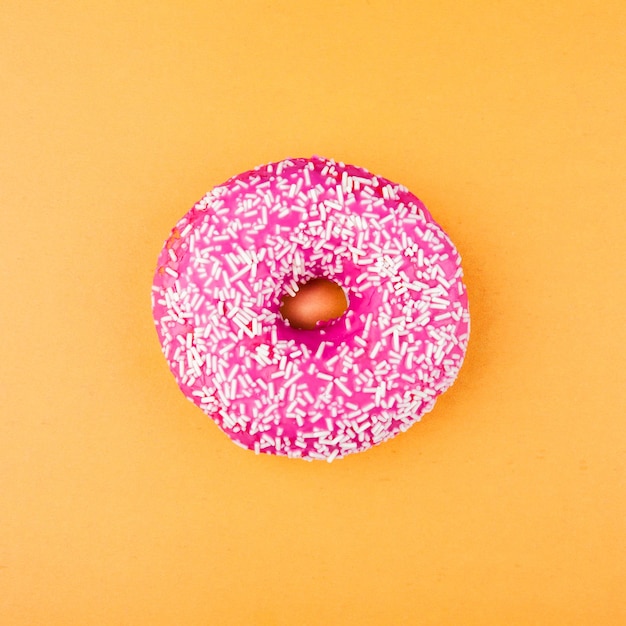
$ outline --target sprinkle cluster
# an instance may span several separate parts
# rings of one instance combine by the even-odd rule
[[[161,252],[152,290],[153,314],[165,357],[182,391],[220,426],[238,445],[258,452],[329,461],[367,449],[405,431],[433,406],[437,397],[452,384],[462,363],[469,335],[469,314],[459,255],[451,242],[420,201],[405,188],[358,167],[319,157],[284,160],[243,173],[214,188],[179,221]],[[315,277],[325,277],[343,286],[350,304],[343,318],[312,331],[291,329],[278,312],[283,295],[296,293],[300,285]]]

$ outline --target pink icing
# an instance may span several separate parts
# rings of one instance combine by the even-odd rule
[[[315,157],[284,160],[237,175],[208,193],[177,223],[159,256],[152,292],[154,320],[165,357],[183,393],[206,413],[239,445],[256,451],[302,458],[331,460],[366,449],[406,430],[434,405],[436,398],[452,384],[464,359],[469,333],[468,304],[458,252],[419,200],[405,188],[355,166]],[[341,319],[313,330],[291,329],[278,312],[281,298],[312,278],[324,276],[345,288],[350,307]]]

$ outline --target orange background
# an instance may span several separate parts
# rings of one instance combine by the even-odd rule
[[[10,625],[464,625],[626,625],[626,469],[626,183],[626,78],[626,5],[620,0],[395,1],[377,0],[203,2],[122,0],[37,2],[3,0],[0,12],[0,265],[3,286],[0,307],[0,623]],[[150,286],[158,252],[175,221],[212,186],[258,163],[316,153],[360,165],[406,185],[424,200],[462,252],[473,314],[470,349],[457,383],[420,425],[383,446],[329,465],[254,455],[236,447],[180,393],[160,352],[150,312]]]

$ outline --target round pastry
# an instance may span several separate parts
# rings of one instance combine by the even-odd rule
[[[404,187],[358,167],[319,157],[283,160],[237,175],[210,191],[176,225],[160,254],[152,291],[153,315],[164,354],[182,392],[208,415],[237,444],[257,452],[328,461],[370,448],[404,431],[433,408],[436,398],[452,384],[464,359],[469,333],[468,305],[459,256],[453,244],[416,196]]]

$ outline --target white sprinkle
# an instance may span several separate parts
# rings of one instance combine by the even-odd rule
[[[421,315],[416,321],[416,323],[422,326],[426,326],[430,320],[430,316],[428,312],[426,312]]]
[[[379,341],[374,344],[374,346],[369,355],[371,359],[375,359],[378,353],[382,347],[382,343]]]
[[[339,454],[339,450],[340,449],[336,448],[327,456],[326,460],[328,463],[332,462],[338,455]]]
[[[399,334],[396,328],[394,331],[392,335],[392,343],[393,349],[396,353],[400,351],[400,345]]]
[[[366,348],[368,345],[367,341],[366,341],[359,336],[357,335],[355,335],[353,339],[356,344],[364,348]]]
[[[335,380],[334,378],[335,385],[340,389],[348,396],[352,396],[352,392],[351,391],[344,383],[340,378],[336,378]]]
[[[294,384],[298,379],[304,375],[304,371],[298,370],[292,377],[284,382],[284,387],[289,387],[289,386]]]

